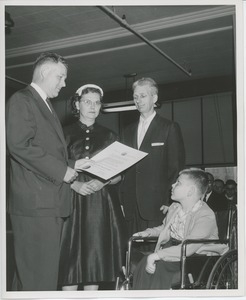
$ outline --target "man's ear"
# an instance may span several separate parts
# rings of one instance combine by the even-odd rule
[[[158,99],[158,95],[153,95],[154,103],[156,103]]]
[[[50,70],[50,66],[46,64],[45,64],[41,66],[40,69],[40,75],[42,79],[46,78],[47,75]]]

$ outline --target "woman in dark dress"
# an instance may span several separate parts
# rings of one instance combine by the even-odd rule
[[[122,213],[118,195],[117,184],[121,179],[121,175],[117,176],[106,182],[101,179],[91,175],[81,172],[76,180],[71,186],[73,190],[72,203],[73,201],[73,210],[72,214],[65,223],[62,238],[60,270],[60,275],[59,282],[63,286],[62,290],[78,290],[78,284],[83,284],[84,290],[97,290],[100,282],[111,282],[115,281],[124,264],[124,260],[127,242],[125,221]],[[69,157],[74,159],[85,158],[89,159],[102,150],[112,143],[117,140],[116,134],[110,130],[94,122],[100,111],[103,92],[101,88],[97,86],[89,84],[78,89],[73,99],[75,106],[79,113],[79,120],[63,130],[67,141]]]

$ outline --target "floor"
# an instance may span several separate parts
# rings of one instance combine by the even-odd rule
[[[13,242],[13,235],[11,230],[11,226],[9,218],[7,216],[7,232],[6,255],[7,272],[6,276],[7,286],[7,291],[11,291],[11,287],[15,269],[14,251]],[[99,290],[114,290],[115,288],[115,282],[104,282],[100,284]],[[79,286],[79,290],[83,290],[83,286]],[[58,288],[59,289],[61,290],[62,289]]]

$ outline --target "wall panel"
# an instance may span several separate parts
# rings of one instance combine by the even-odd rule
[[[207,96],[203,97],[203,128],[204,150],[204,164],[215,164],[234,163],[234,153],[233,132],[232,95],[229,93],[222,94]]]
[[[190,99],[175,101],[173,105],[173,113],[174,119],[180,126],[183,136],[185,146],[186,156],[186,165],[198,165],[202,164],[202,133],[201,106],[201,102],[199,98],[193,98],[195,99]]]

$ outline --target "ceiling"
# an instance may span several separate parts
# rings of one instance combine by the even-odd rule
[[[225,76],[234,76],[234,29],[233,22],[235,14],[235,5],[213,6],[192,6],[188,5],[180,6],[107,6],[106,9],[112,11],[120,20],[125,19],[130,28],[137,32],[153,44],[158,50],[154,49],[134,34],[122,26],[110,17],[99,6],[21,6],[5,6],[6,11],[10,14],[15,24],[10,33],[6,35],[6,76],[22,82],[29,83],[31,79],[33,62],[40,53],[46,51],[54,51],[67,58],[69,66],[67,82],[67,88],[63,90],[63,95],[72,95],[82,84],[91,83],[100,85],[105,92],[123,90],[132,79],[125,80],[124,75],[137,73],[136,78],[146,76],[154,78],[158,84],[166,84],[206,78]],[[187,75],[186,71],[191,71],[192,75]],[[164,52],[162,56],[158,51]]]

